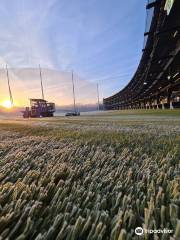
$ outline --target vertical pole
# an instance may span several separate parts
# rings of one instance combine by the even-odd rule
[[[160,96],[161,95],[157,94],[156,105],[156,109],[159,109],[159,105],[160,101],[159,100]]]
[[[75,94],[74,81],[74,75],[72,70],[72,80],[73,94],[74,108],[74,112],[76,112],[76,107]]]
[[[171,110],[174,109],[173,104],[171,99],[170,101],[170,108]]]
[[[164,110],[165,109],[164,102],[162,104],[162,109]]]
[[[9,74],[7,64],[6,65],[6,71],[8,83],[9,94],[11,105],[12,108],[14,106],[12,94],[10,84]]]
[[[41,68],[39,63],[39,70],[40,76],[41,86],[42,98],[44,101],[44,92],[42,78],[42,73]]]
[[[97,93],[98,107],[98,112],[100,110],[100,106],[99,95],[99,86],[97,82]]]

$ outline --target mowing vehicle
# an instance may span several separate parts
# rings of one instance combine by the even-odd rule
[[[55,104],[51,102],[49,102],[43,99],[30,99],[30,107],[26,107],[24,111],[22,111],[24,119],[25,118],[31,118],[48,117],[52,117],[54,116],[55,108]]]
[[[80,116],[80,112],[69,112],[64,115],[66,116]]]

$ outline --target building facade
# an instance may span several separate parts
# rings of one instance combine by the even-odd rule
[[[114,95],[104,99],[103,100],[105,110],[122,109],[133,109],[144,108],[148,109],[155,108],[175,108],[180,107],[180,0],[149,0],[146,7],[147,12],[146,27],[144,35],[144,47],[142,51],[142,56],[138,67],[133,77],[126,87]]]

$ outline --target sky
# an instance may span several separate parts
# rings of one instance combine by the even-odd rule
[[[71,76],[70,71],[73,70],[76,76],[76,89],[78,92],[79,102],[96,102],[96,83],[99,83],[100,94],[100,98],[106,97],[111,95],[123,88],[131,79],[137,68],[142,53],[143,43],[143,35],[145,27],[145,10],[146,0],[128,0],[124,1],[116,0],[1,0],[0,9],[0,87],[0,101],[6,97],[7,87],[5,74],[3,68],[8,64],[13,93],[17,100],[17,104],[22,105],[27,102],[27,98],[38,94],[38,66],[40,63],[44,76],[44,81],[46,96],[59,104],[69,104],[72,100],[70,90]]]

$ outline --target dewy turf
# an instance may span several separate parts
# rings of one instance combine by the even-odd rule
[[[179,164],[180,148],[179,144],[180,122],[178,111],[161,113],[154,111],[153,115],[142,112],[123,112],[119,111],[75,118],[68,118],[58,117],[51,119],[30,120],[26,121],[18,119],[0,121],[0,239],[37,239],[51,239],[55,240],[62,239],[114,240],[149,239],[180,239],[180,233],[179,207],[180,201],[180,174]],[[159,233],[151,234],[145,233],[141,236],[137,236],[134,231],[136,227],[153,230],[162,229],[173,230],[169,233]]]

